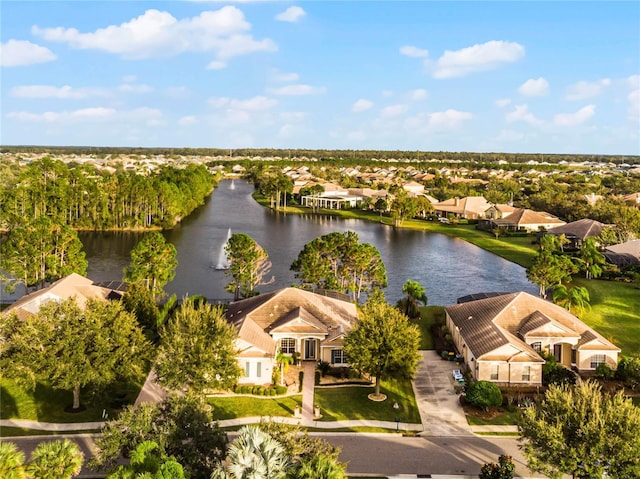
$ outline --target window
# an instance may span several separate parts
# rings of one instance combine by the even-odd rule
[[[536,352],[541,353],[542,349],[542,343],[540,342],[535,342],[531,344],[531,346]]]
[[[499,378],[499,365],[491,365],[491,372],[490,379],[493,380],[498,380]]]
[[[292,338],[282,338],[280,341],[280,351],[285,354],[291,354],[295,352],[296,344],[296,340]]]
[[[257,378],[261,378],[261,374],[262,364],[261,362],[257,362],[256,367],[256,376]]]
[[[346,358],[342,349],[333,349],[331,352],[331,363],[334,364],[346,364],[347,362]]]
[[[530,381],[530,373],[531,369],[530,366],[523,366],[522,373],[522,381]]]
[[[601,364],[606,363],[606,359],[605,355],[601,354],[597,354],[592,356],[590,366],[592,369],[596,369],[600,363]]]
[[[250,377],[250,365],[251,363],[247,361],[245,364],[245,375],[246,377]]]

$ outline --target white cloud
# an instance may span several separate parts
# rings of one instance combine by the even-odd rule
[[[433,75],[436,78],[446,78],[459,77],[478,71],[493,70],[503,63],[511,63],[519,60],[525,55],[525,48],[521,45],[514,42],[496,41],[490,41],[483,44],[478,44],[455,51],[447,51],[437,60],[436,69]]]
[[[206,67],[207,70],[219,70],[224,69],[227,67],[227,63],[223,61],[218,60],[214,60],[210,62],[209,62]]]
[[[28,41],[11,39],[5,43],[0,43],[0,65],[6,67],[23,66],[54,61],[57,57],[52,51],[47,48]]]
[[[381,93],[382,96],[385,97],[390,97],[394,95],[394,92],[391,90],[382,90]]]
[[[277,100],[263,96],[257,96],[243,100],[224,97],[218,97],[210,98],[208,102],[213,108],[220,109],[225,108],[229,110],[252,111],[263,111],[268,110],[277,105]]]
[[[305,119],[307,115],[305,112],[281,112],[279,115],[281,119],[287,122],[299,122]]]
[[[324,93],[325,88],[321,87],[315,87],[310,85],[302,84],[294,84],[288,85],[278,88],[270,89],[270,93],[281,96],[298,96],[318,94]]]
[[[539,79],[529,79],[518,88],[519,93],[525,96],[544,96],[548,94],[549,88],[549,84],[547,80],[542,77],[537,78]]]
[[[496,138],[497,141],[504,142],[516,142],[521,140],[524,138],[524,134],[516,131],[510,130],[502,130]]]
[[[122,79],[123,82],[126,83],[132,83],[136,81],[137,80],[137,76],[135,75],[129,74],[131,75],[125,75]]]
[[[113,108],[99,107],[86,108],[68,111],[56,112],[33,113],[29,112],[9,112],[6,117],[21,121],[28,122],[65,124],[94,123],[116,122],[120,123],[128,121],[145,122],[147,126],[159,126],[164,124],[164,117],[161,111],[156,109],[144,107],[128,110],[117,110]]]
[[[560,126],[575,126],[584,123],[595,115],[595,105],[590,104],[584,107],[574,113],[567,113],[559,114],[555,115],[553,121],[555,125]]]
[[[473,115],[469,112],[458,111],[453,109],[449,109],[442,112],[436,112],[429,114],[429,126],[433,128],[447,127],[452,128],[459,126],[464,121],[472,119]]]
[[[381,116],[386,118],[395,117],[405,113],[408,109],[407,105],[401,104],[397,104],[395,105],[391,105],[384,108],[380,111]]]
[[[178,120],[178,124],[181,126],[190,126],[198,123],[198,121],[196,117],[191,115],[187,116],[183,116]]]
[[[297,6],[291,6],[281,13],[275,16],[275,18],[280,21],[289,22],[297,22],[301,18],[307,14],[301,7]]]
[[[351,131],[347,133],[347,140],[352,141],[362,141],[366,139],[366,134],[364,131],[360,130],[354,130],[356,131]]]
[[[400,48],[399,52],[403,55],[414,58],[424,58],[428,57],[429,53],[427,49],[421,49],[417,47],[408,45]]]
[[[512,103],[510,102],[513,101],[509,98],[502,98],[504,99],[499,99],[495,101],[495,105],[498,107],[502,108],[507,106]]]
[[[359,112],[368,110],[372,108],[374,104],[372,101],[365,99],[359,99],[352,105],[351,110],[353,112]]]
[[[32,26],[32,33],[48,41],[65,43],[73,48],[100,50],[119,55],[126,59],[140,59],[170,57],[186,52],[211,52],[216,58],[210,68],[221,67],[225,60],[237,56],[260,51],[275,51],[277,47],[273,41],[267,38],[256,42],[248,32],[252,27],[245,19],[243,12],[233,6],[226,6],[216,11],[205,11],[194,17],[178,20],[169,13],[153,9],[148,10],[143,14],[119,25],[112,25],[84,34],[73,28],[41,28],[36,25]]]
[[[288,82],[297,81],[299,78],[299,74],[292,72],[284,72],[274,69],[270,75],[270,79],[274,82]]]
[[[608,77],[595,82],[580,81],[568,87],[565,98],[570,101],[576,101],[591,98],[599,95],[603,92],[604,88],[609,86],[612,82]]]
[[[535,126],[540,126],[544,124],[543,120],[538,118],[532,113],[528,109],[527,103],[522,105],[515,105],[515,110],[507,114],[505,118],[507,123],[511,123],[519,121]]]
[[[26,85],[13,87],[10,91],[10,95],[14,97],[38,99],[45,98],[68,99],[83,99],[92,96],[108,96],[109,92],[105,89],[95,88],[75,88],[68,85],[59,87],[48,85]]]
[[[154,91],[154,88],[148,85],[144,84],[136,84],[126,83],[119,86],[118,89],[123,92],[132,93],[148,93]]]
[[[515,105],[515,110],[506,114],[506,121],[509,123],[520,121],[536,126],[540,126],[543,122],[535,117],[533,114],[528,111],[528,107],[527,103],[522,105]]]
[[[416,89],[410,92],[410,96],[412,100],[417,101],[423,100],[427,98],[427,90],[423,89]]]

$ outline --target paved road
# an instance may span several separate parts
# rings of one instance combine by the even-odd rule
[[[496,462],[499,455],[506,453],[511,455],[514,459],[517,474],[526,477],[545,477],[529,473],[518,449],[516,439],[508,437],[406,437],[390,434],[351,434],[317,433],[322,437],[334,445],[342,448],[340,459],[348,463],[348,472],[376,475],[427,474],[478,475],[482,465],[487,462]],[[11,439],[28,454],[40,441],[57,439],[66,436],[42,436]],[[94,449],[93,434],[69,436],[79,444],[86,458],[90,458]],[[84,468],[80,477],[101,477],[101,475]]]

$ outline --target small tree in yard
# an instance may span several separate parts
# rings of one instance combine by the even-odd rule
[[[408,379],[413,378],[420,358],[418,351],[420,340],[420,332],[417,326],[410,323],[407,317],[390,304],[375,298],[370,298],[362,309],[357,325],[346,336],[344,342],[344,351],[349,360],[352,367],[356,370],[376,377],[375,388],[375,396],[380,397],[380,380],[389,377],[401,379]]]
[[[475,406],[480,407],[486,410],[490,407],[500,406],[502,403],[502,394],[498,386],[491,382],[487,381],[477,381],[470,385],[466,392],[465,400],[469,403]]]
[[[505,455],[501,455],[499,458],[499,463],[487,463],[482,466],[479,479],[513,479],[515,468],[511,456]]]

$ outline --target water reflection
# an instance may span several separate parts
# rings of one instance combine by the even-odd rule
[[[247,233],[265,248],[273,265],[271,274],[275,276],[275,283],[258,290],[267,291],[294,284],[295,278],[289,267],[305,244],[317,237],[335,231],[355,230],[361,240],[377,247],[387,268],[388,282],[386,293],[388,300],[395,301],[402,296],[401,288],[407,279],[412,279],[424,285],[431,304],[453,304],[459,296],[484,291],[526,291],[536,294],[537,288],[527,281],[523,268],[461,240],[423,231],[401,230],[371,222],[312,215],[287,215],[262,208],[251,197],[253,185],[236,179],[231,190],[231,181],[223,181],[205,204],[173,230],[165,232],[165,237],[177,247],[179,264],[175,278],[165,289],[179,296],[201,294],[210,298],[231,298],[224,288],[229,281],[224,271],[211,268],[212,262],[217,262],[220,249],[230,229],[235,233]],[[89,263],[89,277],[98,281],[120,279],[124,268],[129,263],[129,251],[143,235],[138,233],[81,233]]]

